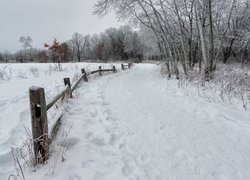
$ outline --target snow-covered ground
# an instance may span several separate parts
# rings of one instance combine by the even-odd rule
[[[179,88],[176,80],[168,80],[161,77],[159,66],[152,64],[141,64],[135,66],[130,70],[108,75],[92,80],[88,83],[82,83],[74,94],[74,98],[62,106],[64,112],[62,129],[52,146],[52,155],[48,163],[35,172],[25,169],[26,180],[32,179],[41,180],[86,180],[164,180],[171,179],[182,180],[219,179],[228,180],[241,179],[247,180],[250,176],[250,111],[223,105],[218,102],[208,101],[204,98],[200,97],[197,88],[193,87]],[[18,89],[12,88],[13,94],[1,96],[0,129],[0,179],[6,179],[13,167],[9,167],[11,163],[11,156],[8,152],[10,147],[22,133],[19,132],[23,125],[29,125],[29,118],[27,94],[27,87],[17,93]],[[67,75],[58,73],[53,81],[52,74],[49,79],[41,84],[35,84],[31,81],[29,85],[42,85],[46,87],[48,94],[59,89],[55,84],[61,84],[61,79]],[[2,82],[1,86],[7,84]]]
[[[99,64],[104,68],[110,68],[115,65],[120,69],[120,64],[109,64],[87,63],[70,63],[62,64],[62,71],[58,71],[58,64],[46,64],[30,63],[28,64],[0,64],[0,168],[0,179],[6,179],[6,173],[10,173],[13,168],[13,163],[11,155],[11,147],[18,147],[23,144],[24,139],[27,135],[26,128],[30,129],[30,119],[29,100],[28,89],[32,86],[39,86],[45,88],[45,91],[47,102],[51,100],[51,99],[65,88],[63,81],[63,78],[70,77],[73,82],[76,81],[81,74],[81,69],[84,68],[88,71],[98,69]],[[62,109],[54,109],[52,108],[48,114],[49,118],[49,125],[53,126],[53,121],[61,114]],[[1,177],[4,175],[5,178]]]

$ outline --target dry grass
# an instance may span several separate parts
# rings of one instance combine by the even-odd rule
[[[189,85],[196,86],[198,89],[200,96],[204,97],[210,101],[217,101],[224,104],[234,105],[237,102],[241,102],[242,106],[245,110],[248,110],[250,105],[250,65],[242,67],[241,64],[231,64],[227,65],[223,64],[218,64],[217,68],[212,77],[214,77],[208,82],[206,82],[205,86],[202,86],[202,79],[200,74],[198,68],[194,68],[194,70],[190,71],[186,77],[181,71],[180,75],[180,79],[178,82],[179,87],[185,87]],[[161,68],[161,73],[165,76],[167,73],[166,69],[163,65]]]

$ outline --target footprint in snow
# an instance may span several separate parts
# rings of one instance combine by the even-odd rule
[[[76,145],[80,140],[81,139],[74,137],[70,137],[72,138],[69,138],[65,141],[62,140],[58,142],[59,145],[63,147],[67,147],[70,148]]]
[[[150,161],[150,157],[149,159],[146,155],[139,155],[136,159],[136,161],[140,164],[145,164],[149,162]]]
[[[91,142],[95,145],[99,147],[105,146],[106,144],[104,141],[104,139],[97,138],[93,138],[93,139],[89,141]]]
[[[122,169],[122,171],[125,176],[129,176],[131,173],[131,168],[127,165],[125,165]]]
[[[167,127],[163,125],[160,127],[160,129],[161,131],[165,129]]]
[[[79,180],[83,179],[79,176],[75,174],[70,175],[68,176],[69,180]]]
[[[92,132],[88,132],[90,133],[87,133],[86,138],[89,139],[93,137],[93,133]]]
[[[118,138],[115,134],[111,134],[111,136],[109,140],[109,144],[113,146],[116,142],[117,142]]]
[[[93,118],[97,116],[97,110],[95,109],[91,109],[89,112],[90,114]]]
[[[124,141],[120,144],[119,145],[119,149],[122,149],[126,147],[126,142]]]

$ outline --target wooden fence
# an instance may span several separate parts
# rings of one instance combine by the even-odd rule
[[[112,69],[103,69],[99,66],[98,70],[92,71],[88,73],[83,68],[81,71],[82,75],[74,85],[71,85],[70,78],[64,78],[64,83],[66,87],[63,91],[54,97],[53,100],[46,104],[45,93],[44,88],[38,87],[31,87],[29,90],[30,104],[31,118],[32,132],[34,149],[35,163],[38,164],[44,163],[49,157],[49,145],[56,135],[58,131],[61,124],[61,119],[60,117],[52,127],[51,133],[49,136],[48,129],[47,111],[57,103],[60,99],[69,98],[73,98],[72,92],[76,90],[81,81],[88,82],[88,76],[97,73],[101,76],[103,72],[117,72],[115,65]],[[125,71],[125,67],[131,68],[132,62],[127,64],[121,64],[121,69]]]
[[[129,62],[128,64],[121,64],[121,69],[124,70],[125,70],[125,67],[128,67],[130,69],[133,64],[134,63]]]

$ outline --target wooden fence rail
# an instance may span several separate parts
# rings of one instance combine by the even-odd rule
[[[121,64],[121,69],[124,70],[125,70],[125,67],[128,67],[130,69],[133,64],[134,63],[129,62],[128,64]]]
[[[52,127],[52,131],[49,137],[48,128],[47,111],[55,105],[60,99],[64,99],[65,97],[69,98],[73,98],[72,92],[74,92],[82,80],[88,83],[88,76],[89,76],[98,72],[101,77],[103,72],[115,72],[117,71],[115,66],[112,67],[112,69],[103,69],[100,65],[98,69],[99,70],[95,70],[88,73],[83,69],[81,69],[82,74],[80,78],[72,85],[71,84],[70,78],[64,78],[64,83],[66,87],[62,92],[57,95],[48,103],[46,103],[45,94],[44,89],[40,87],[31,87],[29,90],[30,102],[31,118],[32,132],[34,149],[35,161],[34,163],[37,164],[44,163],[49,157],[49,145],[56,135],[59,129],[61,122],[61,116]],[[122,64],[122,70],[125,70],[125,66],[126,67],[130,68],[132,64],[128,63],[127,65]]]

